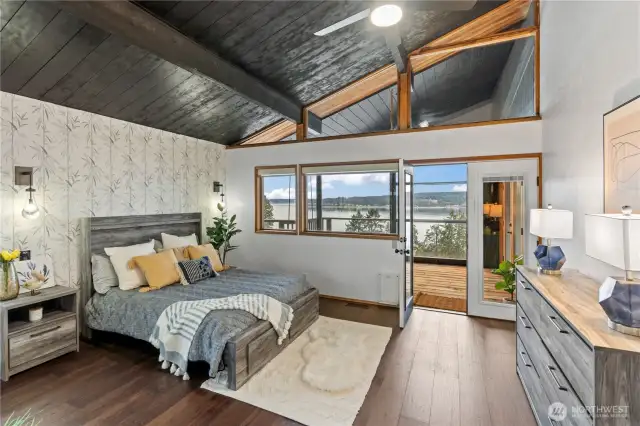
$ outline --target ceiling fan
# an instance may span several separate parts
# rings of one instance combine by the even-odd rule
[[[380,27],[390,27],[398,23],[402,18],[404,12],[421,11],[460,11],[472,9],[478,0],[437,0],[433,1],[417,0],[407,0],[405,1],[377,1],[372,3],[371,7],[333,24],[314,33],[317,36],[325,36],[347,26],[369,17],[373,25]]]

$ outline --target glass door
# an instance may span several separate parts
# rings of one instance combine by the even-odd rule
[[[533,262],[536,239],[527,232],[529,210],[538,206],[538,192],[537,183],[538,165],[536,159],[528,159],[477,163],[469,163],[469,243],[468,272],[468,314],[478,316],[515,321],[515,310],[517,295],[515,280],[505,279],[505,275],[512,274],[514,264]]]
[[[399,244],[396,245],[395,252],[401,256],[402,268],[403,272],[401,276],[399,290],[399,325],[403,329],[409,320],[413,310],[414,300],[414,245],[413,237],[414,215],[413,207],[414,197],[414,178],[413,167],[407,166],[400,159],[399,174],[399,216],[400,220],[399,233]]]

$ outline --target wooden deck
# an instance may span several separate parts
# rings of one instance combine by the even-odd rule
[[[465,266],[440,265],[435,264],[415,263],[414,268],[414,304],[418,306],[462,312],[466,312],[467,300],[467,270]],[[502,303],[504,297],[509,297],[507,292],[495,290],[495,283],[499,281],[501,277],[491,274],[490,270],[484,270],[485,299]]]

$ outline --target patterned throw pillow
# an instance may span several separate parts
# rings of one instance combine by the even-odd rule
[[[209,257],[205,256],[197,259],[182,261],[177,263],[177,267],[181,284],[186,285],[192,284],[205,279],[218,276],[217,272],[213,269]]]

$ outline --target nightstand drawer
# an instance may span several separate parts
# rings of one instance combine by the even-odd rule
[[[571,383],[576,392],[586,405],[594,405],[593,379],[594,375],[593,361],[594,355],[591,349],[547,302],[542,300],[540,315],[542,326],[537,329],[548,350]]]
[[[59,350],[67,347],[76,345],[76,320],[75,313],[71,316],[47,323],[31,328],[26,332],[9,337],[9,369],[15,368],[23,364],[48,355]]]

